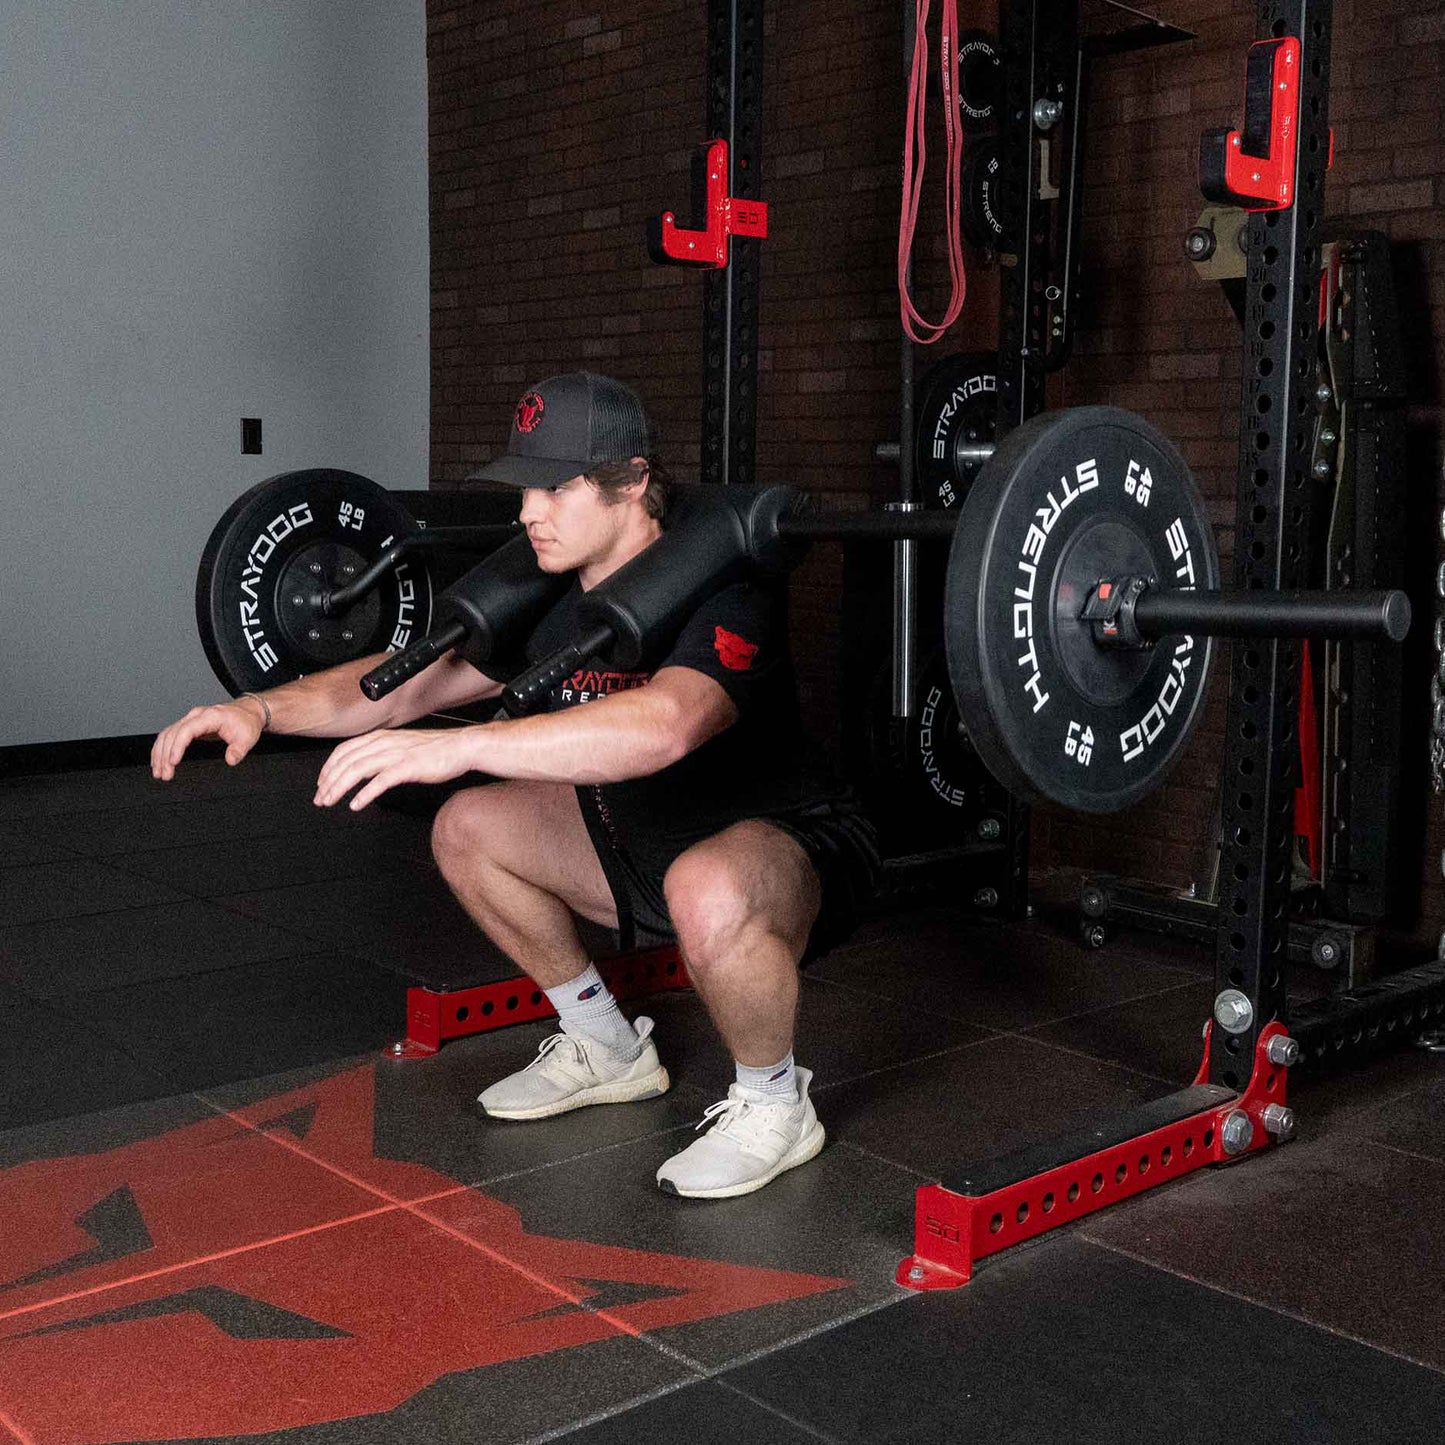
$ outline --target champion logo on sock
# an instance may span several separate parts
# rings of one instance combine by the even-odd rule
[[[769,1083],[778,1081],[787,1075],[789,1069],[785,1068],[772,1075],[768,1080]]]
[[[578,994],[578,1001],[585,1001],[590,999],[597,995],[602,989],[604,985],[600,982],[585,989]]]

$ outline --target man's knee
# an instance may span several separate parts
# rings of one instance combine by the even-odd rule
[[[679,856],[668,869],[664,879],[664,893],[675,932],[685,951],[699,959],[713,953],[757,920],[758,909],[737,858],[716,847],[700,844]]]
[[[434,859],[444,869],[451,863],[465,860],[474,861],[482,857],[489,830],[485,822],[489,809],[488,786],[483,786],[456,792],[446,799],[434,818],[431,833],[431,846]]]

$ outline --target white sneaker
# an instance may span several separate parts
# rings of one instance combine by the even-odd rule
[[[826,1134],[807,1095],[812,1072],[797,1068],[799,1099],[795,1102],[777,1101],[733,1083],[727,1099],[707,1109],[700,1127],[715,1119],[713,1127],[701,1138],[663,1164],[655,1177],[662,1192],[689,1198],[728,1198],[760,1190],[779,1174],[810,1160],[822,1149]]]
[[[522,1070],[505,1077],[485,1090],[477,1099],[488,1116],[513,1120],[529,1120],[548,1117],[590,1105],[636,1101],[658,1097],[669,1089],[670,1080],[650,1037],[654,1022],[646,1017],[637,1019],[633,1026],[644,1045],[636,1060],[624,1060],[585,1035],[562,1032],[548,1037],[540,1046],[537,1058]]]

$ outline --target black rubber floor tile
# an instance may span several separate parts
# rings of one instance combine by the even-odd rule
[[[1437,1078],[1435,1082],[1382,1106],[1368,1115],[1361,1116],[1355,1127],[1365,1136],[1385,1145],[1445,1162],[1445,1058],[1434,1056]]]
[[[597,1288],[590,1307],[606,1309],[622,1287],[641,1292],[629,1317],[658,1345],[709,1371],[852,1316],[902,1293],[894,1281],[895,1269],[911,1248],[915,1178],[844,1144],[828,1144],[819,1156],[752,1194],[729,1200],[684,1200],[661,1193],[654,1180],[659,1165],[697,1137],[686,1128],[444,1197],[419,1207],[426,1216],[466,1234],[552,1282],[585,1281]],[[498,1204],[517,1209],[528,1236],[581,1241],[576,1254],[543,1251],[499,1230]]]
[[[864,999],[855,991],[803,976],[794,1056],[815,1075],[815,1087],[845,1082],[858,1076],[990,1037],[988,1031],[947,1019],[933,1018],[923,1011],[886,998]],[[629,1015],[646,1014],[653,1017],[659,1051],[675,1078],[715,1092],[720,1099],[735,1077],[733,1062],[699,995],[689,990],[661,994],[624,1006]]]
[[[1094,1122],[1102,1114],[1141,1103],[1172,1091],[1169,1086],[1151,1078],[1022,1037],[995,1038],[934,1059],[875,1074],[857,1082],[814,1090],[817,1112],[835,1138],[846,1139],[933,1180],[994,1157]]]
[[[240,839],[146,852],[115,859],[114,866],[134,875],[163,882],[195,898],[211,898],[292,887],[325,886],[338,879],[379,876],[417,863],[417,850],[402,839],[335,832],[310,832],[260,839]]]
[[[0,1049],[0,1131],[74,1116],[173,1093],[161,1075],[134,1056],[77,1023],[73,1009],[34,1001],[0,986],[0,1024],[5,1042]]]
[[[1089,950],[1048,930],[1029,924],[965,924],[933,913],[875,921],[811,969],[818,977],[904,1002],[923,1011],[997,1030],[1032,1028],[1102,1006],[1154,993],[1189,979],[1191,973],[1176,967],[1159,965],[1129,954]]]
[[[283,928],[328,948],[355,952],[415,984],[438,989],[450,989],[517,976],[517,966],[498,950],[459,906],[435,866],[399,862],[380,876],[339,879],[325,884],[227,896],[217,900],[229,909]]]
[[[313,786],[330,748],[255,753],[233,769],[219,756],[192,755],[183,760],[173,780],[162,784],[152,777],[147,763],[108,769],[83,769],[10,779],[0,782],[0,819],[21,819],[148,806],[157,801],[170,804],[204,798],[237,797],[256,793],[297,791]]]
[[[1394,1106],[1438,1082],[1445,1071],[1445,1060],[1403,1044],[1360,1065],[1327,1067],[1312,1065],[1290,1071],[1289,1100],[1309,1133],[1316,1136],[1329,1132],[1383,1127]]]
[[[241,794],[181,799],[165,792],[165,785],[152,782],[153,795],[128,807],[52,813],[27,818],[25,826],[44,839],[87,856],[103,857],[237,839],[263,839],[313,827],[311,805],[298,797],[281,794]]]
[[[1191,1084],[1203,1059],[1202,1027],[1211,1017],[1214,994],[1213,982],[1198,980],[1170,986],[1159,994],[1077,1015],[1071,1019],[1029,1031],[1029,1036],[1183,1085]]]
[[[188,902],[76,919],[55,920],[0,929],[0,980],[37,997],[59,997],[191,974],[292,955],[300,951],[296,935],[204,902]]]
[[[17,867],[49,863],[73,858],[76,854],[50,843],[44,842],[23,826],[0,823],[0,867]]]
[[[8,927],[53,919],[71,918],[184,901],[187,895],[159,881],[136,877],[90,859],[71,858],[32,866],[0,868],[0,917]]]
[[[312,954],[93,994],[86,998],[86,1015],[94,1028],[144,1060],[176,1091],[204,1089],[311,1065],[331,1063],[382,1049],[406,1033],[405,986],[393,975],[356,956]]]
[[[629,1336],[624,1321],[612,1321],[404,1210],[391,1210],[374,1217],[298,1232],[287,1238],[36,1311],[22,1319],[0,1319],[0,1409],[35,1440],[246,1439],[351,1442],[521,1441],[691,1378],[688,1369]],[[56,1381],[83,1382],[84,1388],[56,1389]]]
[[[309,1107],[340,1107],[336,1101],[349,1098],[348,1108],[366,1110],[365,1128],[314,1134],[304,1145],[314,1156],[397,1199],[411,1201],[447,1190],[552,1165],[591,1151],[609,1149],[695,1121],[713,1097],[693,1088],[675,1087],[659,1099],[577,1110],[551,1119],[526,1122],[494,1120],[484,1115],[475,1100],[484,1087],[535,1059],[539,1042],[557,1028],[554,1022],[521,1025],[446,1044],[433,1058],[397,1059],[385,1053],[362,1056],[346,1065],[347,1081],[332,1067],[297,1070],[207,1091],[215,1104],[252,1116],[276,1107],[267,1101],[283,1096],[310,1099]]]
[[[867,1442],[968,1441],[1130,1445],[1166,1441],[1314,1445],[1384,1439],[1401,1442],[1438,1442],[1445,1413],[1445,1378],[1311,1326],[1068,1239],[1054,1239],[1033,1249],[1000,1257],[961,1290],[923,1295],[730,1372],[722,1378],[835,1440]]]
[[[815,1445],[821,1436],[790,1423],[773,1410],[731,1388],[710,1381],[688,1386],[567,1434],[568,1445],[639,1445],[643,1442],[686,1442],[690,1445]]]
[[[133,808],[84,813],[64,813],[27,819],[23,826],[43,840],[86,856],[110,858],[157,850],[238,841],[254,841],[258,847],[270,847],[268,840],[295,835],[383,840],[414,853],[422,853],[426,825],[420,820],[370,808],[357,815],[344,808],[318,809],[303,792],[236,795],[176,802],[161,796]]]
[[[1445,1369],[1441,1301],[1445,1294],[1445,1164],[1383,1147],[1349,1134],[1274,1148],[1231,1167],[1201,1171],[1167,1189],[1141,1196],[1086,1223],[1087,1236],[1189,1277],[1284,1310],[1439,1369]]]

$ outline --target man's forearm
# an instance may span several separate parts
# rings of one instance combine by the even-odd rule
[[[495,777],[583,784],[616,782],[651,775],[679,759],[687,750],[675,708],[647,697],[644,688],[552,714],[481,724],[469,729],[475,770]]]
[[[398,718],[394,695],[374,703],[360,690],[360,679],[385,659],[386,655],[377,653],[264,691],[265,702],[270,714],[269,732],[316,737],[348,737],[396,725],[405,718]]]

